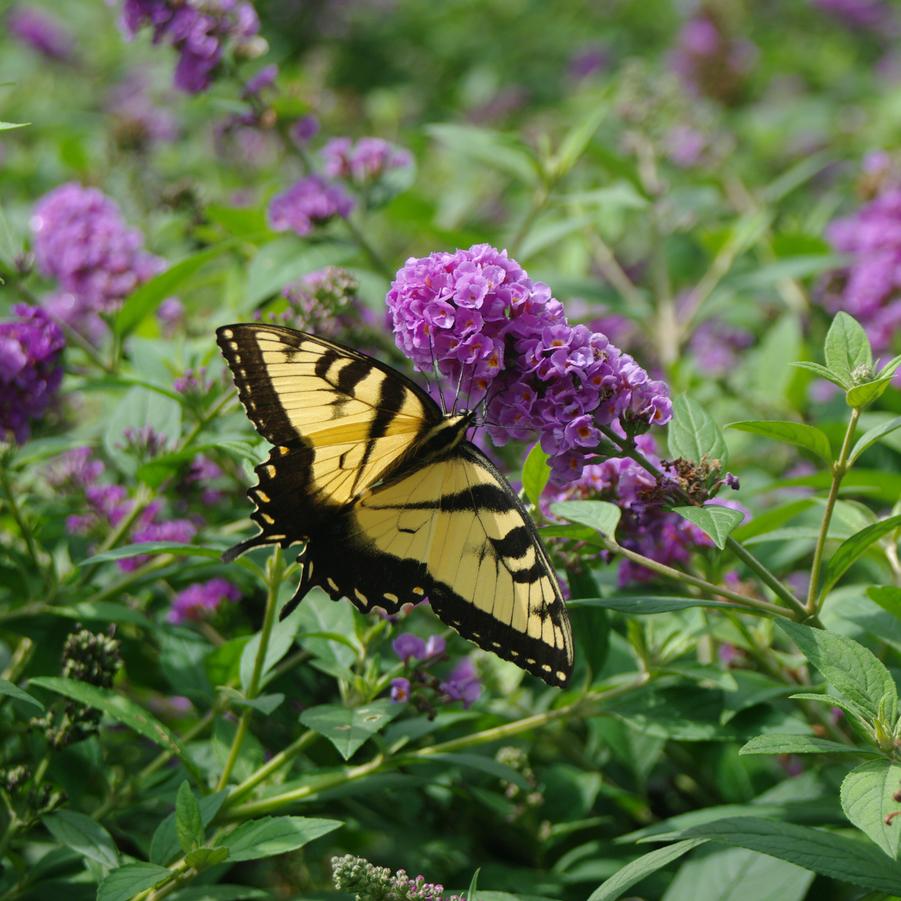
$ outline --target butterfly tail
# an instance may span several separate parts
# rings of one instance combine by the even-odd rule
[[[223,553],[222,558],[223,562],[231,562],[250,549],[270,543],[272,538],[268,538],[265,533],[261,532],[251,538],[240,543],[230,548]]]
[[[298,556],[298,561],[302,566],[302,575],[297,589],[291,599],[282,608],[279,615],[279,621],[283,620],[291,614],[298,606],[315,583],[312,577],[313,567],[309,560],[305,559],[306,549]]]

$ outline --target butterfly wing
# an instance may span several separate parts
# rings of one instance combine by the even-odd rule
[[[546,552],[524,507],[497,469],[472,444],[461,443],[447,456],[427,463],[369,491],[311,541],[305,553],[306,567],[301,593],[318,583],[335,598],[347,596],[364,612],[379,607],[392,613],[427,596],[436,615],[468,639],[555,685],[565,685],[572,671],[573,649],[571,630],[561,592]]]
[[[248,492],[257,508],[252,515],[262,533],[229,551],[230,558],[259,543],[280,542],[285,545],[308,538],[330,514],[348,504],[392,468],[399,465],[428,429],[442,418],[441,411],[422,389],[397,371],[364,354],[306,333],[274,325],[236,324],[217,329],[217,340],[231,370],[244,408],[259,433],[275,446],[267,461],[255,468],[260,482]]]

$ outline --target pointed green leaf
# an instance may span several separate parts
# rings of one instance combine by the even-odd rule
[[[502,171],[527,185],[534,184],[538,181],[539,170],[538,163],[529,147],[515,136],[471,125],[442,123],[427,126],[427,132],[454,153],[496,170]]]
[[[200,847],[186,853],[185,858],[187,865],[199,871],[223,862],[229,858],[229,853],[228,849],[221,847],[214,848]]]
[[[477,901],[476,893],[477,889],[478,877],[480,872],[480,868],[477,868],[474,873],[467,892],[466,901]]]
[[[149,858],[152,863],[163,865],[169,865],[178,855],[180,850],[176,827],[176,812],[173,812],[163,819],[152,835]],[[207,828],[220,809],[227,795],[225,790],[199,798],[199,806],[202,828]]]
[[[42,817],[42,821],[47,829],[60,844],[72,849],[77,853],[107,868],[117,867],[119,863],[119,853],[112,838],[104,827],[86,815],[73,811],[62,809]]]
[[[186,853],[201,846],[204,840],[204,831],[199,804],[192,792],[188,782],[183,780],[176,795],[176,816],[175,823],[177,839],[182,851]]]
[[[235,706],[253,709],[267,716],[280,706],[285,696],[281,693],[276,693],[260,695],[253,699],[248,699],[240,692],[229,686],[221,686],[219,690],[221,694],[228,698],[231,704]]]
[[[318,838],[343,826],[342,821],[294,816],[268,817],[247,821],[223,838],[217,845],[228,850],[230,861],[254,860],[295,850]]]
[[[285,618],[275,623],[271,632],[261,672],[261,687],[265,676],[288,652],[294,644],[300,627],[302,605]],[[243,648],[240,663],[240,679],[242,691],[246,693],[249,687],[261,638],[261,632],[257,632]]]
[[[901,354],[899,354],[886,363],[878,372],[879,379],[888,377],[894,374],[901,366]]]
[[[799,648],[807,659],[835,689],[861,709],[871,721],[876,718],[880,701],[886,695],[897,698],[895,683],[887,668],[871,651],[852,639],[838,634],[786,621],[779,621],[778,626]]]
[[[836,550],[828,562],[825,573],[821,590],[821,596],[825,596],[851,566],[876,542],[883,537],[901,526],[901,513],[875,523],[861,530],[843,542]]]
[[[44,705],[25,691],[14,684],[5,679],[0,678],[0,695],[10,697],[36,708],[40,712],[44,710]]]
[[[870,719],[865,710],[855,703],[828,693],[803,692],[789,694],[790,699],[797,700],[807,700],[825,704],[829,706],[838,708],[855,720],[863,731],[867,731],[871,729]]]
[[[144,555],[152,556],[162,554],[169,554],[175,556],[186,556],[203,557],[215,560],[219,560],[224,549],[203,547],[199,545],[168,541],[152,541],[125,545],[99,553],[79,562],[78,566],[86,566]]]
[[[767,733],[755,737],[746,743],[739,751],[740,755],[785,754],[868,754],[878,753],[870,749],[817,738],[809,735]]]
[[[867,595],[883,609],[890,613],[897,619],[901,619],[901,588],[890,586],[873,586],[867,589]]]
[[[865,331],[855,319],[845,312],[838,312],[834,318],[826,337],[824,351],[826,366],[849,386],[859,381],[861,372],[867,370],[872,371],[873,363],[872,351]]]
[[[720,428],[703,406],[697,403],[687,396],[683,395],[673,399],[673,417],[668,426],[668,449],[671,456],[684,458],[694,462],[699,462],[705,457],[709,460],[717,459],[724,468],[728,460],[728,451]]]
[[[840,377],[826,367],[821,364],[809,361],[795,361],[790,364],[791,366],[803,369],[812,373],[835,384],[843,389],[849,389],[849,381]]]
[[[367,705],[355,708],[349,708],[337,705],[321,705],[307,709],[300,715],[300,722],[304,725],[329,739],[345,760],[349,759],[363,744],[396,717],[404,705],[395,704],[388,699],[379,699]]]
[[[705,839],[687,839],[654,850],[630,862],[596,889],[589,897],[588,901],[614,901],[619,898],[634,885],[681,857],[688,852],[704,843]]]
[[[148,863],[131,863],[111,871],[100,884],[97,892],[96,901],[131,901],[137,894],[156,885],[169,877],[171,873],[167,868]]]
[[[862,764],[848,774],[843,781],[840,794],[843,811],[851,822],[860,829],[890,857],[897,860],[901,841],[901,825],[890,815],[901,811],[901,802],[895,798],[901,788],[901,764],[885,760],[878,760]]]
[[[537,442],[530,451],[523,465],[522,476],[523,489],[527,497],[535,509],[539,509],[541,495],[550,478],[550,469],[547,463],[549,456]]]
[[[603,103],[598,103],[579,121],[571,128],[563,138],[554,160],[554,173],[558,178],[566,175],[584,153],[594,135],[603,121],[608,115],[608,105]]]
[[[899,416],[875,426],[871,428],[858,438],[849,454],[848,465],[852,464],[870,447],[889,434],[900,428],[901,428],[901,416]]]
[[[833,879],[893,894],[901,893],[901,865],[889,859],[878,849],[871,844],[822,830],[790,823],[767,820],[756,817],[739,817],[725,819],[689,828],[681,834],[687,838],[693,837],[745,848],[785,860]]]
[[[26,127],[32,123],[15,123],[0,121],[0,131],[10,130],[15,129]]]
[[[723,549],[730,534],[744,519],[744,514],[739,510],[715,504],[707,504],[701,507],[695,506],[681,506],[672,508],[672,511],[696,525],[713,541],[717,548]]]
[[[857,409],[861,409],[875,402],[890,386],[892,382],[892,376],[887,376],[868,381],[853,387],[846,392],[846,402],[848,406]]]
[[[621,516],[621,511],[619,507],[609,502],[592,500],[574,500],[570,501],[562,501],[552,504],[551,509],[555,515],[574,523],[587,526],[607,537],[613,538]]]
[[[828,438],[820,429],[810,425],[789,421],[765,420],[752,420],[729,423],[726,427],[760,435],[782,442],[789,443],[809,451],[822,459],[828,464],[832,464],[832,453]]]

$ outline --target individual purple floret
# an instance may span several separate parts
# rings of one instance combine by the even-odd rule
[[[16,5],[7,12],[5,22],[8,33],[20,42],[27,45],[41,55],[49,59],[66,62],[73,59],[74,42],[72,37],[57,20],[34,8]]]
[[[209,86],[223,57],[223,47],[230,43],[238,55],[254,56],[265,50],[265,44],[258,38],[259,20],[253,5],[245,0],[207,0],[201,3],[196,0],[123,0],[122,23],[127,34],[132,38],[147,25],[153,29],[153,43],[168,43],[178,51],[179,57],[174,76],[174,85],[187,93],[199,93]]]
[[[42,308],[19,304],[11,309],[17,318],[0,322],[0,439],[13,439],[19,443],[25,442],[30,434],[30,423],[43,415],[51,404],[61,383],[63,374],[61,358],[65,340],[60,328]]]
[[[331,178],[345,179],[357,186],[363,186],[375,182],[390,170],[412,166],[412,156],[408,151],[377,137],[363,137],[355,143],[349,138],[341,137],[330,140],[323,148],[321,152],[325,174]]]
[[[440,689],[447,699],[454,701],[458,700],[463,702],[464,709],[469,707],[481,696],[481,684],[474,666],[470,658],[465,656],[455,667],[450,674],[440,685]]]
[[[618,421],[633,435],[671,419],[671,405],[667,385],[652,379],[633,359],[610,343],[606,336],[581,325],[569,326],[560,303],[552,297],[548,286],[531,280],[521,267],[505,253],[485,244],[452,253],[434,253],[426,258],[410,258],[398,273],[386,298],[398,347],[423,371],[438,370],[451,386],[459,386],[461,405],[471,410],[483,399],[487,400],[486,421],[495,445],[511,439],[530,439],[537,431],[557,482],[578,478],[583,466],[592,461],[601,436],[599,428]]]
[[[413,660],[422,661],[428,660],[444,654],[446,646],[445,640],[440,636],[432,635],[426,641],[413,633],[401,633],[392,643],[393,650],[398,657],[406,662]]]
[[[393,702],[398,703],[402,703],[408,701],[410,697],[410,691],[411,687],[410,682],[407,678],[401,677],[392,679],[391,684],[390,697]]]
[[[826,284],[823,298],[826,307],[832,314],[842,309],[859,321],[866,331],[875,352],[879,354],[893,351],[901,325],[901,186],[897,183],[886,187],[870,202],[850,216],[836,220],[828,227],[826,235],[835,250],[851,257],[850,263]]]
[[[241,592],[235,585],[223,578],[214,578],[208,581],[193,584],[176,594],[167,616],[167,621],[176,624],[182,624],[189,621],[199,621],[213,614],[224,601],[235,602],[241,598]]]
[[[53,316],[91,339],[105,330],[99,314],[112,314],[136,287],[166,268],[165,261],[144,251],[142,233],[126,225],[115,202],[95,188],[86,188],[76,183],[67,183],[49,192],[37,203],[31,220],[37,264],[42,273],[57,280],[62,291],[48,299],[47,306]]]
[[[300,180],[290,188],[274,197],[270,202],[268,210],[269,225],[276,231],[293,231],[301,236],[310,233],[316,225],[321,225],[336,217],[346,218],[354,208],[355,202],[340,185],[334,184],[317,175],[310,175]]]
[[[743,91],[746,79],[757,57],[757,49],[750,41],[733,38],[727,34],[718,18],[705,11],[688,20],[681,29],[671,61],[674,70],[688,91],[695,95],[711,97],[724,103],[736,102]]]

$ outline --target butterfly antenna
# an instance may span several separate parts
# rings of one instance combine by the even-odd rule
[[[451,412],[452,416],[456,411],[457,403],[460,397],[462,383],[465,367],[461,364],[460,372],[458,378],[453,402]]]

